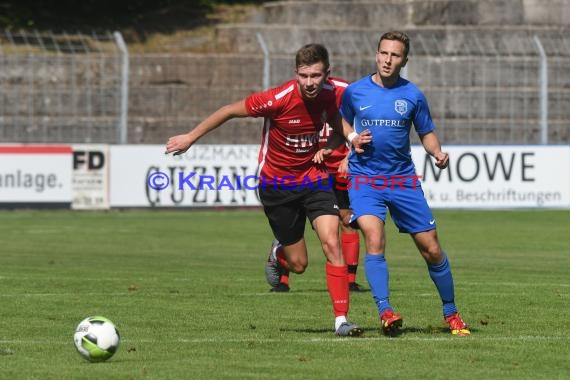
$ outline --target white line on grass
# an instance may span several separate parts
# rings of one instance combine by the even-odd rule
[[[518,341],[522,342],[531,341],[563,341],[570,340],[570,336],[529,336],[507,337],[494,336],[480,337],[475,334],[467,338],[460,338],[451,336],[439,337],[435,336],[423,337],[400,337],[390,338],[382,336],[374,337],[344,338],[335,337],[294,339],[289,336],[281,338],[265,338],[247,337],[234,339],[220,338],[215,338],[177,339],[176,342],[181,343],[197,344],[212,343],[277,343],[285,341],[292,343],[321,343],[325,342],[344,343],[349,342],[353,343],[377,341],[388,341],[392,342],[403,341],[436,342],[463,341],[461,342],[478,341],[507,341],[514,342]],[[39,344],[43,345],[47,343],[54,344],[69,344],[69,341],[39,340],[36,339],[32,340],[0,340],[0,344]],[[122,343],[156,343],[156,340],[143,339],[139,340],[129,339],[122,338]]]
[[[380,341],[384,340],[395,341],[447,341],[462,340],[467,341],[471,340],[484,341],[535,341],[539,340],[550,341],[570,340],[570,336],[530,336],[508,337],[477,337],[472,335],[470,338],[460,338],[451,336],[439,337],[432,336],[428,337],[399,337],[395,338],[379,337],[342,338],[337,337],[317,338],[300,339],[296,340],[287,338],[287,341],[291,341],[303,343],[338,342]],[[254,338],[230,339],[205,338],[203,339],[179,339],[178,341],[182,343],[244,343],[248,342],[269,343],[281,342],[285,339],[258,339]]]
[[[570,287],[570,284],[562,283],[548,283],[540,282],[542,283],[532,282],[495,282],[489,281],[487,282],[461,281],[461,285],[489,286],[491,285],[496,286],[501,286],[524,287],[534,287],[538,286],[555,287],[557,286],[562,287]]]

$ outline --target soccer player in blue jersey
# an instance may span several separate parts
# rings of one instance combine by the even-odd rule
[[[426,262],[429,274],[435,285],[443,303],[443,315],[453,335],[467,336],[471,333],[460,317],[455,304],[454,285],[448,257],[442,250],[437,236],[435,219],[425,199],[410,153],[410,130],[413,125],[426,152],[433,157],[438,168],[445,169],[448,164],[448,154],[442,151],[424,94],[412,83],[400,76],[400,71],[407,62],[410,43],[407,34],[395,31],[386,33],[380,38],[376,55],[377,71],[347,86],[342,98],[341,112],[343,123],[353,126],[356,132],[372,131],[372,141],[361,154],[352,154],[349,159],[349,172],[352,177],[349,190],[350,202],[353,212],[352,221],[356,220],[364,235],[367,252],[365,259],[365,272],[378,309],[383,333],[392,333],[402,326],[403,318],[393,310],[389,300],[389,275],[385,255],[385,221],[387,208],[400,232],[409,233]]]

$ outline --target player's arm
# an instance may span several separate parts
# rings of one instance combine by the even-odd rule
[[[433,131],[423,135],[420,135],[420,139],[423,146],[427,153],[434,157],[436,161],[435,164],[439,169],[444,169],[448,166],[449,160],[449,156],[447,152],[442,152],[441,147],[440,141],[435,132]]]
[[[369,144],[372,140],[372,136],[371,131],[367,129],[359,133],[356,132],[351,124],[343,118],[341,116],[341,123],[342,133],[345,138],[354,148],[357,153],[364,153],[364,145]]]
[[[348,86],[342,95],[341,103],[339,106],[339,110],[338,117],[340,124],[331,124],[339,134],[342,134],[346,140],[354,147],[356,153],[363,153],[364,149],[363,146],[370,143],[372,140],[372,135],[369,129],[365,130],[360,133],[356,132],[352,124],[347,120],[353,120],[355,115],[354,114],[355,108],[352,101],[352,91],[350,90],[351,86]]]
[[[333,132],[327,141],[324,147],[317,152],[313,158],[313,162],[322,163],[328,157],[331,155],[334,150],[347,141],[352,145],[357,153],[364,153],[364,146],[372,141],[372,136],[370,130],[365,130],[359,134],[355,132],[352,126],[339,115],[340,123],[330,123],[333,128]]]
[[[241,100],[237,102],[223,106],[206,118],[193,129],[187,133],[170,137],[167,141],[165,154],[174,153],[175,156],[183,153],[189,149],[196,141],[206,134],[215,129],[230,119],[249,116],[245,104],[245,100]]]
[[[338,172],[341,176],[341,178],[345,178],[348,171],[349,162],[348,160],[349,154],[347,154],[347,155],[341,162],[338,168]]]

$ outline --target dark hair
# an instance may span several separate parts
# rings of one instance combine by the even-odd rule
[[[399,31],[389,31],[391,32],[384,33],[380,38],[377,49],[380,50],[380,45],[383,39],[384,40],[394,40],[402,42],[404,45],[404,57],[407,57],[410,47],[410,40],[408,36],[404,33]]]
[[[312,65],[318,63],[323,63],[324,69],[326,72],[330,66],[329,59],[329,55],[327,49],[323,45],[314,43],[312,44],[307,44],[297,51],[296,56],[296,67]]]

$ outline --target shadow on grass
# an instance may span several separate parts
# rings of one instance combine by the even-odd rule
[[[324,293],[328,293],[328,290],[325,288],[320,289],[322,288],[317,289],[317,288],[308,289],[304,289],[294,288],[292,285],[289,291],[297,294]],[[356,291],[351,291],[349,295],[353,296],[356,294],[365,294],[370,293],[370,289],[362,289],[364,290]]]
[[[424,328],[411,326],[401,328],[387,334],[384,334],[379,326],[361,326],[364,330],[363,337],[371,338],[366,334],[372,332],[380,334],[378,338],[386,337],[393,338],[404,337],[409,334],[420,335],[427,335],[437,337],[451,337],[451,335],[448,328],[442,327],[437,327],[429,326]],[[279,331],[284,332],[306,333],[311,334],[328,334],[332,333],[332,329],[321,329],[307,328],[303,329],[291,328],[280,328]],[[471,333],[477,333],[477,329],[470,328]]]

